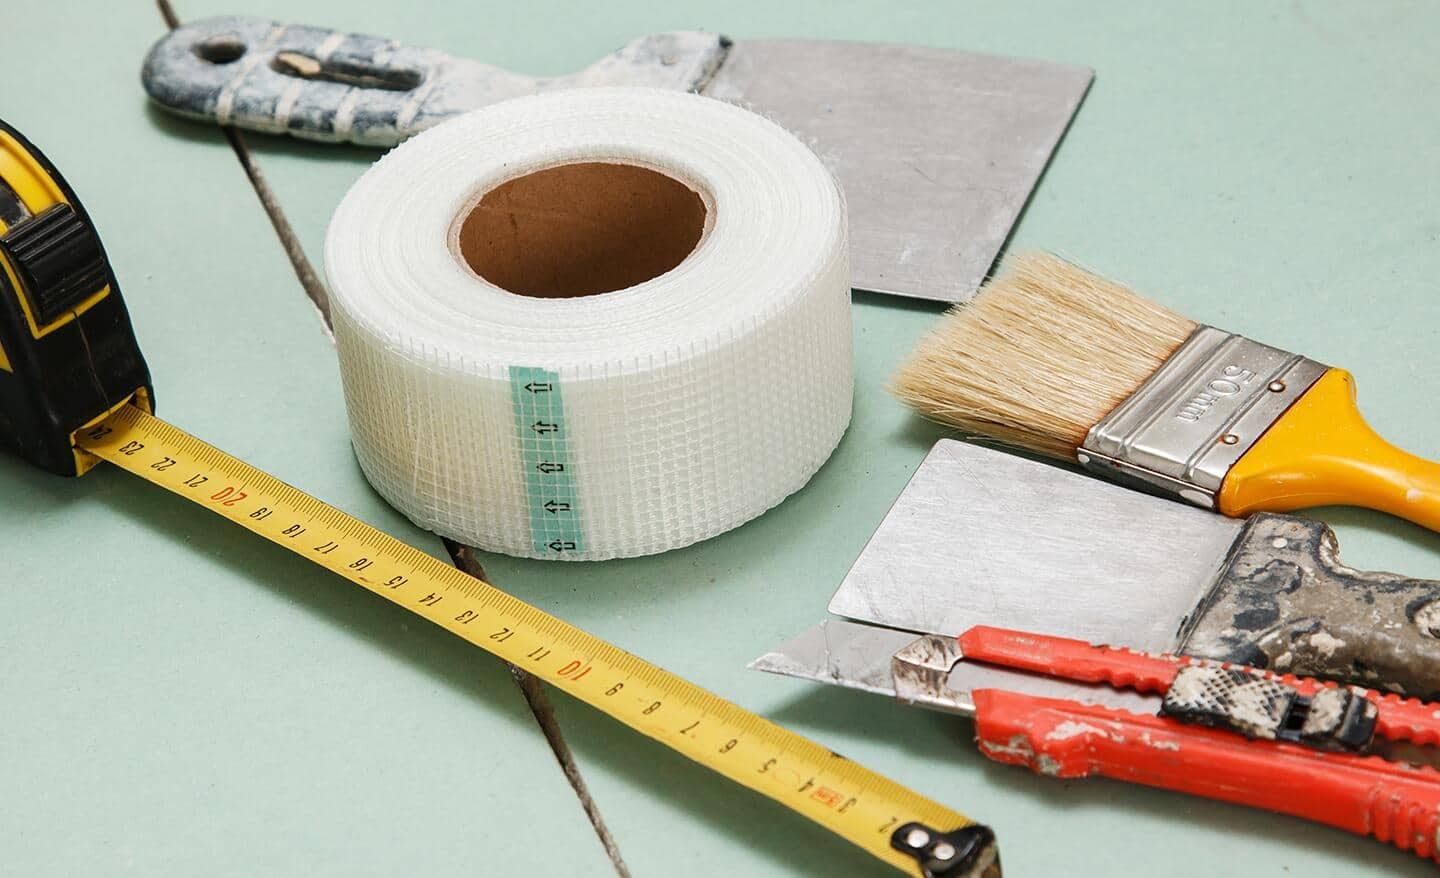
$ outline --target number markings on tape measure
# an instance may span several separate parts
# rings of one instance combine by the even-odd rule
[[[948,830],[973,823],[967,818],[515,598],[316,499],[135,408],[128,406],[79,438],[84,449],[170,491],[177,493],[433,622],[713,770],[802,814],[897,868],[915,873],[916,860],[891,848],[890,833],[912,820]]]

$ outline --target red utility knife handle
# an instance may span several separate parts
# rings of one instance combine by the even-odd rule
[[[1184,656],[1154,656],[1111,646],[1093,645],[1083,640],[1055,637],[986,626],[974,626],[958,638],[963,658],[1070,680],[1102,684],[1145,692],[1165,693],[1179,669],[1195,660]],[[1366,689],[1364,695],[1379,706],[1375,734],[1390,740],[1408,741],[1421,745],[1440,745],[1440,703],[1429,703]],[[1269,676],[1295,688],[1301,695],[1310,696],[1322,687],[1336,685],[1309,678],[1301,678],[1264,672]]]
[[[1143,692],[1166,692],[1184,661],[1170,656],[1159,657],[1115,647],[1091,644],[1082,640],[1035,634],[987,626],[974,626],[958,637],[960,648],[965,660],[984,662],[1076,681],[1107,684],[1117,688],[1128,688]]]
[[[1036,773],[1063,778],[1097,775],[1285,813],[1379,839],[1440,862],[1440,773],[1431,768],[1393,763],[1382,758],[1323,752],[1281,743],[1249,740],[1233,733],[1181,724],[1164,718],[995,689],[973,691],[979,746],[987,757],[1003,763],[1029,766]]]

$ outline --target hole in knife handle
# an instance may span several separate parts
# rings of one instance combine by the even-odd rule
[[[401,69],[385,69],[344,62],[322,62],[306,54],[292,51],[276,52],[270,63],[271,69],[280,74],[306,79],[334,82],[355,87],[397,91],[410,91],[422,84],[423,76],[415,70]]]
[[[242,57],[247,52],[247,47],[243,40],[233,35],[221,35],[206,39],[196,44],[194,48],[196,55],[205,61],[212,64],[221,65],[232,63]]]

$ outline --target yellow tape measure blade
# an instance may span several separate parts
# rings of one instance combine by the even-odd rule
[[[973,829],[993,855],[993,834],[966,817],[535,608],[268,475],[135,407],[127,406],[81,437],[81,446],[97,456],[208,509],[438,625],[730,779],[782,804],[901,870],[922,875],[916,855],[896,849],[890,841],[898,829],[914,822],[940,833]],[[968,869],[946,873],[958,876],[981,873]]]

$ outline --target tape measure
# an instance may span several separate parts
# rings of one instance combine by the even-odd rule
[[[153,416],[150,379],[102,245],[85,211],[53,166],[18,133],[0,123],[0,440],[26,460],[60,475],[81,475],[102,459],[173,492],[436,624],[707,767],[805,816],[898,869],[923,876],[997,876],[1001,873],[992,830],[498,590],[315,499]]]

